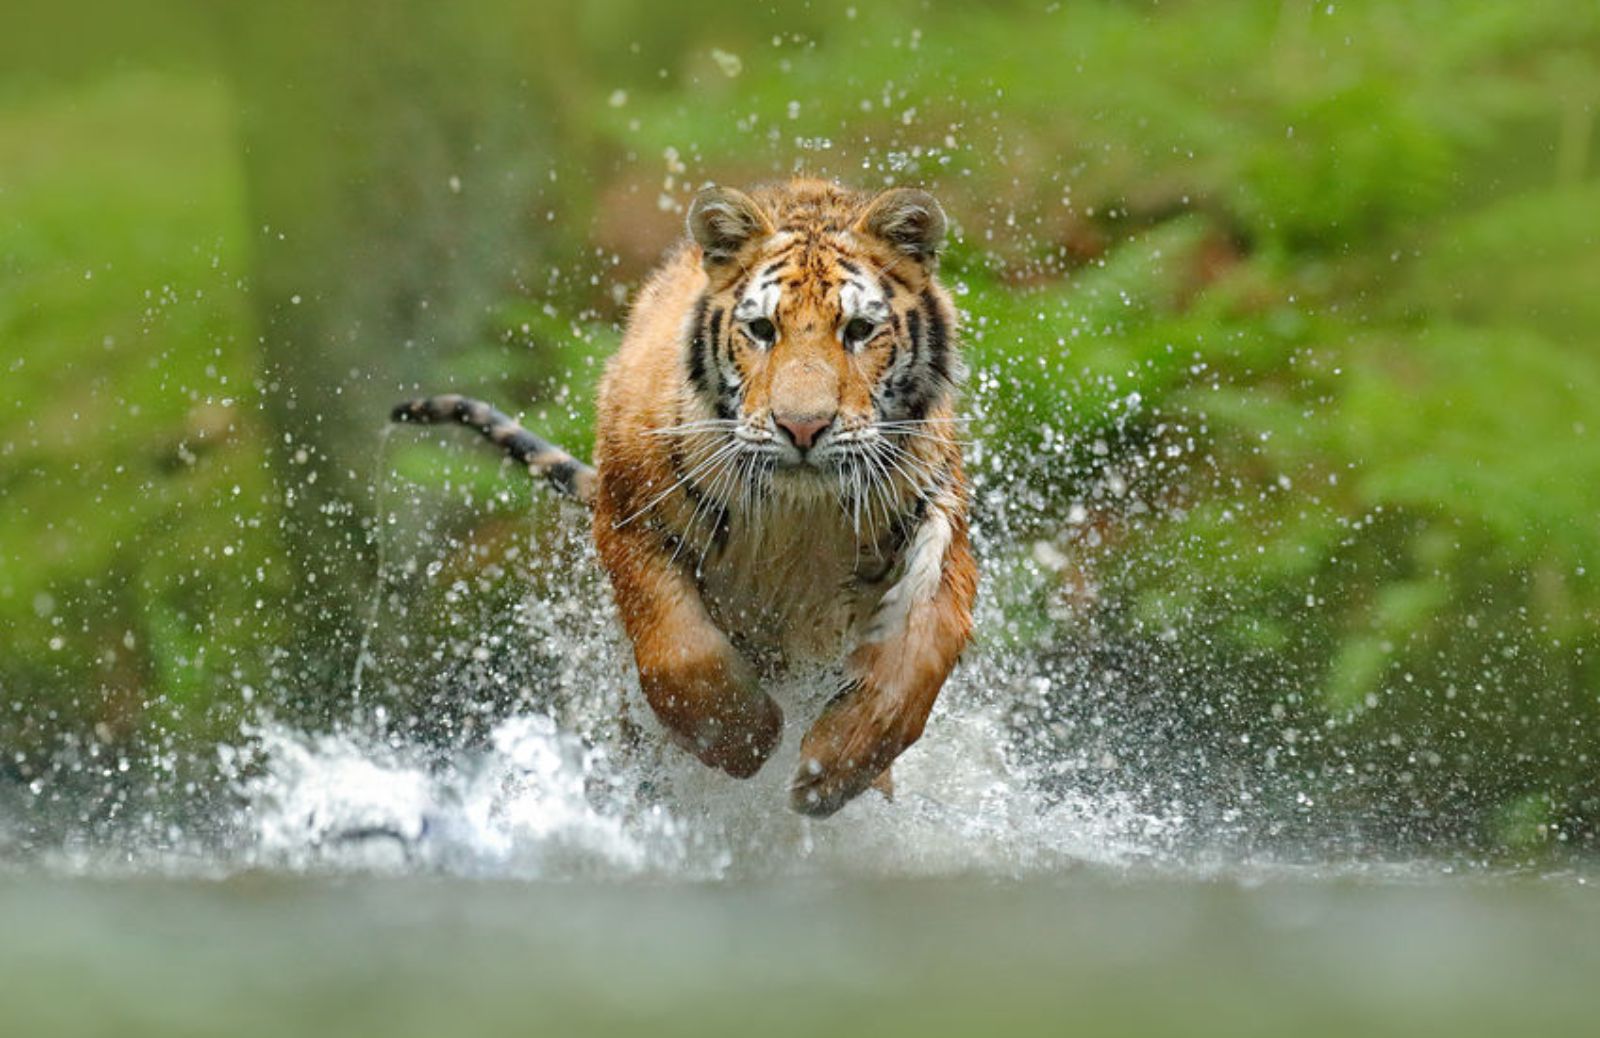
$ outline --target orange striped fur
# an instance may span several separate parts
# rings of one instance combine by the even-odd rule
[[[969,636],[976,575],[967,540],[967,506],[954,408],[961,367],[954,340],[955,310],[934,276],[945,217],[927,194],[899,188],[872,198],[817,180],[800,180],[744,194],[724,188],[703,191],[689,211],[691,242],[671,255],[645,286],[601,387],[594,531],[635,655],[645,695],[677,742],[709,764],[741,777],[758,770],[778,741],[782,716],[760,679],[790,666],[845,660],[845,686],[806,734],[790,800],[797,811],[826,816],[872,784],[921,733],[929,710]]]
[[[634,652],[642,691],[672,740],[709,765],[741,778],[759,771],[779,742],[784,715],[763,684],[794,668],[842,667],[842,685],[805,734],[789,797],[795,810],[825,817],[873,784],[888,793],[890,764],[922,734],[930,709],[969,637],[977,577],[968,541],[967,497],[954,407],[963,370],[955,342],[956,312],[935,274],[946,221],[937,201],[922,191],[895,188],[872,197],[819,180],[801,179],[744,193],[720,187],[701,191],[688,212],[689,240],[671,253],[638,294],[622,345],[605,370],[598,407],[596,471],[591,471],[476,402],[411,403],[396,410],[412,420],[450,419],[474,426],[502,445],[521,444],[531,469],[594,506],[593,534]]]

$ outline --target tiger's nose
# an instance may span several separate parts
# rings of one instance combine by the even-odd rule
[[[822,417],[814,415],[804,416],[775,416],[775,422],[789,437],[794,444],[802,450],[809,449],[818,437],[832,422],[832,416]]]

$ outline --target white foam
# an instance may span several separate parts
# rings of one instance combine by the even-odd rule
[[[664,748],[652,761],[622,765],[541,716],[518,716],[500,723],[485,747],[430,762],[418,751],[352,733],[307,737],[274,726],[258,731],[249,755],[256,764],[239,784],[245,803],[250,863],[288,869],[433,869],[452,873],[549,879],[648,876],[706,879],[817,875],[930,876],[976,873],[1017,877],[1089,863],[1120,863],[1146,858],[1164,846],[1174,827],[1114,797],[1047,799],[1002,749],[1001,725],[994,709],[956,704],[937,713],[926,737],[896,764],[893,802],[870,790],[829,820],[811,820],[788,811],[786,788],[804,721],[791,721],[784,745],[756,778],[740,782],[702,766],[684,754]]]
[[[357,868],[387,870],[435,869],[466,874],[502,874],[541,878],[642,874],[676,867],[684,856],[676,851],[672,820],[657,810],[631,811],[609,780],[605,758],[543,716],[513,717],[495,728],[487,747],[433,762],[415,748],[397,748],[378,738],[352,733],[308,737],[275,725],[259,729],[247,754],[256,764],[238,786],[246,804],[246,857],[251,864],[290,869]]]

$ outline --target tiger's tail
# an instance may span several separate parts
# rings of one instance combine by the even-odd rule
[[[432,424],[450,422],[473,428],[497,445],[510,457],[527,466],[529,473],[542,476],[558,491],[586,505],[591,505],[596,491],[597,474],[595,469],[522,427],[516,420],[485,402],[455,394],[443,394],[410,400],[396,405],[391,413],[391,420],[400,423]]]

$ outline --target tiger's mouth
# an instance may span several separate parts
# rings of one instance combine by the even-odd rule
[[[802,446],[765,423],[747,423],[737,428],[734,434],[755,470],[763,469],[771,475],[788,480],[813,480],[834,481],[853,475],[858,478],[867,473],[888,472],[894,464],[887,454],[900,454],[874,422],[848,421],[831,426],[811,444]]]
[[[772,428],[759,425],[747,425],[736,430],[735,436],[741,442],[743,451],[758,458],[774,471],[792,474],[823,471],[826,467],[826,460],[835,446],[834,438],[826,435],[818,441],[806,446],[797,445],[792,439],[779,434]]]
[[[799,474],[833,475],[842,467],[851,464],[854,458],[863,453],[862,445],[854,440],[830,438],[808,448],[800,448],[790,444],[779,444],[773,452],[775,468],[780,471]]]
[[[830,466],[826,457],[818,457],[820,451],[814,450],[799,451],[794,449],[781,450],[770,451],[770,463],[774,472],[790,476],[801,477],[811,475],[822,475],[829,471]]]

